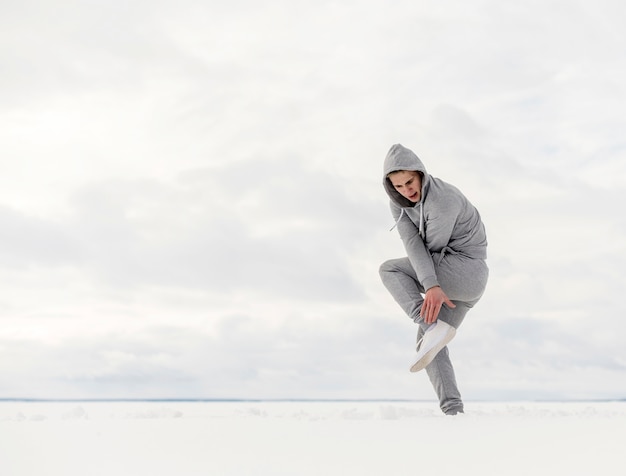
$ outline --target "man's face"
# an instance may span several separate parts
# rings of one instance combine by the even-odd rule
[[[391,174],[389,178],[395,189],[404,197],[415,203],[419,202],[421,198],[421,187],[422,183],[421,176],[417,171],[400,171]]]

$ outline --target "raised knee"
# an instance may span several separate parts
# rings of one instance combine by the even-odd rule
[[[393,260],[387,260],[380,265],[379,270],[379,274],[381,277],[385,274],[389,272],[392,272],[394,268],[393,264]]]
[[[388,271],[388,267],[387,262],[383,262],[379,267],[379,274],[381,277]]]

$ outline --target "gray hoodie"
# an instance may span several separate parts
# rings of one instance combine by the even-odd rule
[[[391,147],[385,159],[383,182],[385,189],[390,198],[391,211],[408,256],[420,282],[425,290],[438,285],[433,259],[442,260],[446,254],[456,254],[475,259],[486,259],[487,240],[484,226],[477,210],[457,188],[435,177],[429,175],[420,159],[410,150],[397,143]],[[422,176],[421,202],[414,203],[402,196],[395,188],[387,177],[389,173],[403,170],[420,172]]]

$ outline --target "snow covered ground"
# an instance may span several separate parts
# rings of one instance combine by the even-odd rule
[[[434,402],[0,402],[0,475],[5,476],[96,476],[279,475],[361,475],[431,475],[621,475],[625,474],[623,448],[626,437],[626,402],[531,403],[527,402],[466,403],[466,414],[455,417],[441,416]]]

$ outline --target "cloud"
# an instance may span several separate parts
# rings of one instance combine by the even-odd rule
[[[143,286],[171,286],[177,288],[202,288],[214,293],[246,288],[306,300],[341,300],[362,298],[362,294],[350,273],[348,260],[352,250],[368,240],[381,216],[386,213],[384,202],[365,206],[369,200],[358,202],[358,189],[353,192],[328,173],[310,170],[296,160],[265,162],[256,160],[232,165],[188,171],[175,181],[133,180],[111,180],[92,183],[81,188],[72,198],[72,213],[64,220],[37,220],[8,210],[4,214],[6,259],[23,266],[30,262],[42,266],[68,266],[76,268],[85,278],[127,290]]]
[[[389,372],[390,365],[403,363],[396,341],[403,333],[403,321],[378,322],[365,314],[336,320],[330,329],[324,318],[301,317],[294,311],[290,321],[278,328],[268,328],[252,316],[240,315],[222,320],[216,331],[210,332],[182,325],[146,325],[139,331],[131,325],[131,330],[79,335],[48,343],[32,339],[2,339],[0,344],[7,359],[3,359],[3,384],[0,388],[4,395],[52,398],[63,396],[74,398],[221,398],[249,398],[252,394],[257,398],[375,398],[387,395],[390,377],[395,382],[397,397],[402,396],[402,387],[411,387],[414,381]],[[9,365],[10,358],[20,363],[19,370]],[[423,393],[428,396],[430,390],[424,385]]]
[[[39,217],[31,216],[7,207],[0,207],[0,260],[4,266],[22,268],[38,264],[53,266],[69,262],[74,263],[79,259],[76,252],[76,241],[64,226]]]
[[[453,0],[433,5],[372,1],[349,4],[274,1],[266,4],[194,2],[88,6],[76,1],[52,8],[44,2],[6,3],[0,7],[0,51],[5,67],[0,83],[2,164],[0,195],[1,360],[10,363],[0,383],[3,393],[119,395],[134,380],[133,395],[182,394],[236,396],[375,395],[379,388],[399,396],[433,396],[427,382],[404,379],[405,356],[414,342],[414,329],[380,284],[376,269],[383,260],[403,254],[380,182],[383,156],[398,141],[418,152],[431,173],[459,187],[477,205],[488,228],[491,280],[483,300],[470,315],[458,337],[459,372],[473,395],[537,395],[560,374],[549,395],[591,395],[575,379],[577,371],[595,383],[598,395],[619,395],[623,358],[620,342],[626,226],[619,207],[623,200],[623,123],[616,105],[624,95],[622,3],[506,5],[487,1],[472,6]]]

